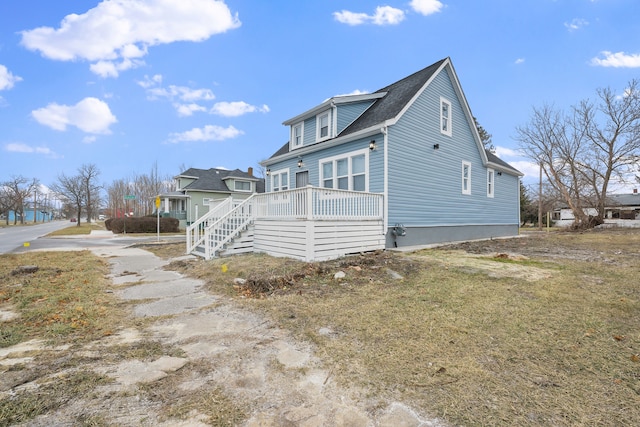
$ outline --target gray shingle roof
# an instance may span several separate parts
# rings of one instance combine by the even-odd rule
[[[232,170],[220,169],[212,168],[207,170],[194,168],[190,168],[177,176],[198,178],[196,180],[183,188],[183,190],[196,190],[218,192],[227,193],[231,193],[224,181],[225,178],[234,178],[247,179],[257,181],[257,192],[264,192],[264,181],[238,169]]]
[[[433,75],[439,68],[446,59],[445,58],[419,71],[375,92],[376,93],[387,92],[387,95],[379,99],[356,120],[341,132],[339,136],[344,136],[375,125],[396,117]]]
[[[490,162],[498,165],[505,169],[508,169],[512,171],[516,174],[522,175],[521,172],[516,169],[498,157],[490,151],[487,149],[485,149],[488,161]]]
[[[387,92],[385,96],[377,100],[359,117],[339,134],[338,137],[344,136],[375,125],[384,122],[397,116],[407,104],[434,74],[446,59],[446,58],[433,64],[394,83],[376,91],[375,93]],[[289,152],[289,144],[287,142],[272,155],[271,158],[285,154]]]

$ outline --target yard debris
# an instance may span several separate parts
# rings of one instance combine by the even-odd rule
[[[39,267],[36,265],[23,265],[18,267],[11,272],[11,275],[17,275],[32,274],[38,271]]]
[[[346,277],[346,273],[343,271],[339,271],[334,274],[334,278],[335,280],[339,280],[344,278]]]

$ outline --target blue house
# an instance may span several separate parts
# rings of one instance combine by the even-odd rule
[[[519,221],[519,180],[521,173],[484,148],[475,125],[474,119],[450,59],[446,58],[371,94],[334,97],[284,122],[289,130],[289,141],[262,163],[267,173],[265,194],[256,196],[244,208],[247,221],[235,219],[243,233],[252,235],[252,250],[307,260],[325,259],[367,250],[518,235]],[[227,241],[221,245],[203,245],[209,256],[215,256],[221,248],[235,238],[220,232],[218,237],[191,238],[192,242]]]

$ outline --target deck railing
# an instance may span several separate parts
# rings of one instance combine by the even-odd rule
[[[255,194],[241,202],[228,198],[187,228],[187,252],[191,253],[199,246],[203,246],[206,260],[214,257],[220,249],[256,219],[301,220],[383,220],[383,195],[363,192],[330,189],[307,186],[308,187],[269,193]]]
[[[205,239],[205,231],[213,224],[228,213],[242,201],[235,200],[231,197],[229,197],[216,204],[211,210],[187,227],[186,234],[187,234],[186,239],[187,253],[191,253],[195,248],[203,244]]]
[[[383,194],[321,188],[308,186],[307,187],[283,191],[260,194],[256,195],[254,199],[256,218],[271,219],[297,219],[320,220],[324,219],[343,220],[383,219]]]

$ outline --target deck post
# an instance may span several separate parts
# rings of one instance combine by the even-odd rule
[[[313,186],[309,185],[308,184],[306,188],[307,210],[307,220],[312,220],[314,212],[313,211]]]

